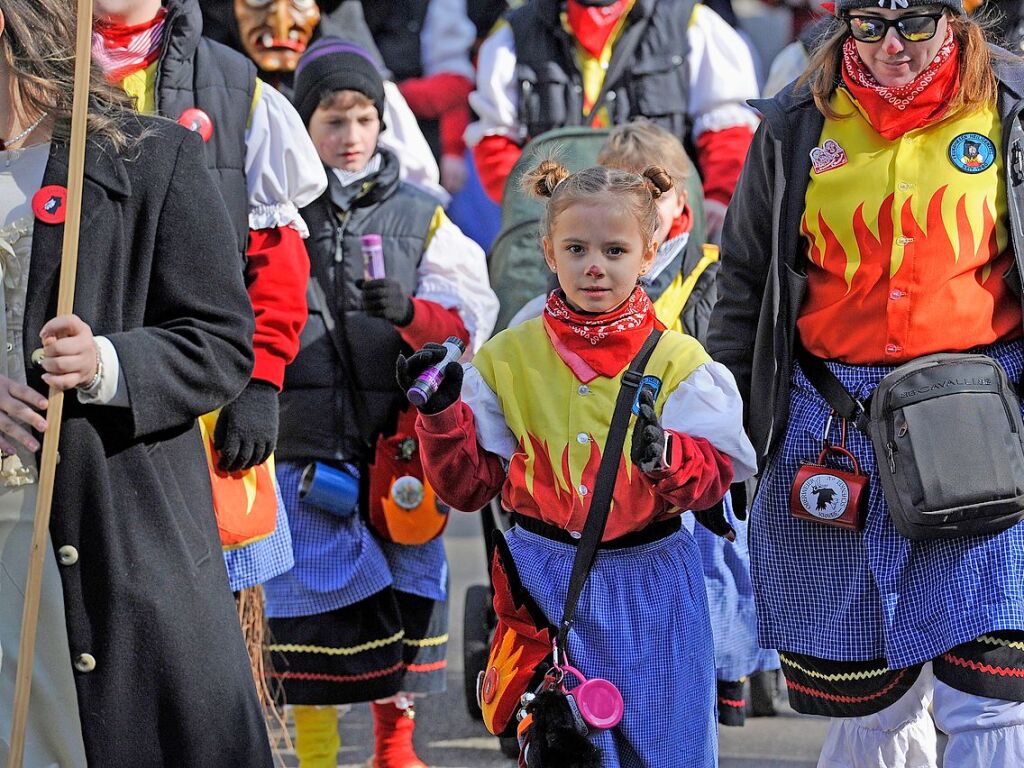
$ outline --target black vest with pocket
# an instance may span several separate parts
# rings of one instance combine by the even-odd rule
[[[363,313],[357,281],[363,278],[364,268],[360,239],[363,234],[381,234],[387,278],[397,280],[408,295],[415,294],[418,268],[428,241],[431,223],[438,206],[436,199],[398,180],[398,160],[382,150],[383,166],[375,177],[364,181],[364,192],[338,206],[341,191],[336,176],[329,171],[330,186],[327,193],[301,211],[312,233],[306,242],[313,275],[319,276],[329,307],[320,307],[311,299],[309,317],[301,336],[301,348],[294,362],[286,368],[284,389],[280,396],[280,433],[276,454],[281,461],[305,461],[313,459],[331,463],[368,461],[377,436],[393,432],[398,413],[408,402],[396,383],[395,366],[398,354],[411,352],[392,323]],[[324,318],[324,311],[331,312],[344,357],[339,353]]]
[[[157,113],[176,121],[185,110],[195,107],[205,112],[213,122],[213,132],[206,146],[207,163],[229,212],[236,231],[239,253],[244,258],[248,243],[248,193],[245,174],[246,132],[255,94],[257,72],[254,64],[244,55],[202,36],[202,14],[197,0],[167,0],[163,47],[155,81]]]
[[[644,116],[661,125],[685,142],[689,131],[688,104],[690,75],[688,29],[696,0],[637,0],[621,35],[615,45],[598,106],[606,106],[612,126],[625,123],[638,116]],[[558,127],[587,124],[582,76],[576,58],[576,42],[563,28],[560,15],[564,4],[559,0],[535,0],[507,14],[515,41],[519,120],[531,138]]]

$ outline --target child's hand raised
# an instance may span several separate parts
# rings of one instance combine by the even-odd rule
[[[666,436],[654,408],[654,395],[649,388],[643,387],[639,395],[639,413],[634,427],[631,450],[631,461],[645,473],[654,473],[666,468],[665,456]]]
[[[408,358],[400,354],[396,362],[396,374],[399,385],[404,392],[408,392],[418,377],[428,369],[444,360],[449,350],[443,345],[429,342],[420,350]],[[439,384],[435,393],[422,405],[417,406],[422,414],[435,414],[441,412],[456,402],[460,396],[463,379],[463,369],[459,362],[450,362],[442,372],[443,378]]]

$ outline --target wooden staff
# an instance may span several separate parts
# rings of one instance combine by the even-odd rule
[[[49,525],[63,406],[63,393],[50,387],[47,413],[47,428],[43,438],[38,491],[21,626],[8,768],[21,768],[23,759],[43,571],[49,543]],[[57,316],[71,314],[73,310],[78,256],[90,79],[93,0],[78,0],[74,84],[65,223],[57,308]]]

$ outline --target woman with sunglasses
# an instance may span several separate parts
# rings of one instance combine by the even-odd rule
[[[1020,280],[1024,243],[1010,233],[1024,231],[1024,128],[1024,62],[987,45],[981,29],[965,15],[959,0],[837,0],[837,21],[802,76],[773,99],[755,103],[763,115],[725,225],[720,297],[711,320],[709,352],[733,371],[746,402],[746,426],[760,457],[760,483],[751,514],[751,565],[758,610],[760,646],[779,649],[792,704],[798,711],[833,717],[818,765],[833,768],[936,766],[936,726],[947,734],[945,766],[1018,766],[1024,758],[1024,524],[991,534],[911,541],[896,530],[869,438],[856,424],[832,413],[835,394],[814,371],[826,370],[852,397],[864,402],[883,377],[899,366],[931,353],[979,351],[998,361],[1015,384],[1024,369]],[[818,463],[865,478],[832,486]],[[858,464],[830,455],[818,455],[827,446],[844,446]],[[866,481],[863,509],[844,490]],[[962,462],[956,429],[949,427],[949,451]],[[824,523],[845,512],[852,529]],[[802,485],[808,474],[823,481]]]

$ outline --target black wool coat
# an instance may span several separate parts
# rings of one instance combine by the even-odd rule
[[[253,361],[251,345],[254,323],[231,222],[206,167],[202,139],[168,120],[133,116],[125,119],[125,131],[142,139],[120,155],[101,139],[88,142],[75,313],[115,346],[131,407],[82,405],[72,392],[66,396],[50,531],[54,548],[75,547],[77,561],[60,565],[69,640],[68,663],[73,668],[89,766],[106,768],[271,766],[269,747],[224,566],[212,505],[210,480],[195,418],[232,400],[248,381]],[[23,332],[29,384],[45,394],[46,388],[29,358],[43,324],[55,315],[63,225],[36,221]],[[66,185],[68,148],[55,141],[42,184]]]

